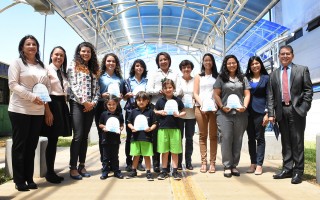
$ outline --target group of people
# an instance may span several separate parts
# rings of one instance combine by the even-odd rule
[[[60,46],[53,48],[48,67],[40,59],[38,41],[33,35],[26,35],[19,43],[19,58],[13,61],[9,68],[9,87],[12,92],[8,110],[13,132],[12,160],[14,181],[17,190],[24,191],[39,188],[33,180],[34,158],[39,135],[48,136],[48,145],[46,151],[46,159],[47,169],[46,180],[52,183],[60,183],[65,179],[55,173],[54,166],[58,136],[73,136],[70,148],[70,178],[77,180],[91,176],[85,166],[88,143],[88,137],[94,118],[98,129],[100,158],[102,164],[100,180],[107,179],[111,170],[116,178],[124,179],[119,166],[119,157],[120,133],[125,127],[127,135],[125,149],[128,178],[137,177],[137,169],[145,170],[141,163],[145,160],[147,180],[153,180],[151,169],[151,157],[154,172],[159,173],[157,178],[162,181],[171,173],[175,180],[181,180],[182,161],[184,156],[186,169],[192,170],[193,139],[196,122],[198,126],[201,161],[200,173],[215,173],[218,141],[221,141],[221,151],[225,177],[241,176],[237,168],[240,158],[243,134],[247,131],[251,164],[246,172],[258,175],[263,173],[263,165],[265,150],[265,127],[268,122],[279,123],[282,144],[283,168],[279,174],[274,175],[275,179],[292,177],[292,183],[301,183],[304,166],[304,152],[303,139],[307,112],[310,108],[312,99],[312,85],[307,67],[293,64],[293,48],[288,45],[281,47],[279,51],[280,67],[269,76],[260,58],[255,55],[249,59],[246,72],[242,73],[238,59],[233,55],[225,55],[219,74],[213,54],[208,53],[203,56],[200,74],[192,75],[194,64],[188,60],[183,60],[179,66],[182,76],[180,76],[171,69],[171,57],[167,52],[161,52],[155,58],[158,69],[147,77],[147,66],[143,60],[138,59],[133,62],[128,80],[123,79],[119,59],[114,53],[105,54],[99,66],[94,46],[88,42],[82,42],[77,47],[71,64],[67,66],[67,58],[65,50]],[[32,88],[37,84],[42,84],[48,89],[51,101],[46,103]],[[142,115],[147,118],[147,127],[143,130],[137,130],[134,120]],[[237,95],[240,106],[230,108],[228,96]],[[107,124],[110,118],[117,120],[119,132],[114,130]],[[177,108],[171,113],[165,108],[168,101],[175,102]],[[215,109],[208,110],[204,104],[209,98],[213,101]],[[119,94],[110,93],[110,87],[116,83]],[[121,99],[126,101],[123,114],[120,104]],[[185,136],[185,147],[182,141]],[[208,139],[210,144],[208,153]],[[207,158],[209,153],[209,163]]]

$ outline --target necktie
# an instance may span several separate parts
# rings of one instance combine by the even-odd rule
[[[283,99],[285,103],[285,104],[289,104],[290,100],[289,90],[288,85],[288,78],[287,67],[285,67],[283,68],[282,79],[282,87]]]
[[[62,76],[61,71],[59,68],[57,71],[57,75],[60,82],[61,86],[64,92],[63,80]]]

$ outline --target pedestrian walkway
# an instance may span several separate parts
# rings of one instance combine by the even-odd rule
[[[26,192],[19,192],[14,189],[14,183],[11,181],[0,186],[0,200],[14,199],[51,200],[64,200],[68,199],[77,200],[88,199],[92,200],[109,199],[128,199],[132,200],[139,199],[166,200],[175,199],[191,200],[198,199],[234,199],[239,200],[260,199],[258,200],[269,199],[285,200],[299,199],[318,200],[320,196],[320,187],[309,183],[305,181],[302,184],[294,185],[290,183],[291,179],[275,180],[271,177],[279,168],[281,164],[281,160],[266,160],[264,166],[264,173],[259,176],[252,174],[246,174],[245,172],[250,164],[249,155],[242,152],[239,168],[241,175],[240,177],[225,178],[223,175],[223,167],[221,163],[220,145],[218,148],[217,167],[217,172],[212,174],[206,173],[200,173],[200,154],[197,136],[194,136],[194,146],[193,163],[195,168],[191,171],[186,170],[182,170],[183,178],[181,181],[176,181],[170,178],[161,181],[156,179],[152,182],[146,180],[144,172],[138,172],[138,177],[131,179],[118,179],[111,176],[105,180],[100,180],[100,173],[101,165],[99,162],[99,153],[97,144],[88,148],[87,164],[87,169],[92,175],[92,177],[77,181],[70,178],[68,172],[69,148],[59,148],[56,161],[56,168],[60,175],[65,176],[65,181],[58,185],[49,183],[43,178],[36,178],[35,181],[38,185],[39,189]],[[120,149],[120,166],[123,171],[125,167],[124,141],[122,142]],[[126,175],[129,173],[122,171]],[[155,179],[157,174],[154,174]]]

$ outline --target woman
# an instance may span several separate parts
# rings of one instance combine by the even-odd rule
[[[93,121],[94,113],[94,108],[98,99],[98,92],[99,88],[97,79],[99,75],[97,57],[93,45],[88,42],[82,42],[77,47],[75,52],[74,59],[68,69],[68,77],[70,88],[70,112],[72,121],[73,133],[73,137],[70,149],[70,177],[77,180],[81,180],[84,177],[90,177],[91,175],[87,171],[85,167],[85,162],[88,143],[88,136]],[[78,160],[80,165],[77,167]]]
[[[147,85],[146,92],[150,95],[152,95],[151,104],[152,107],[156,104],[157,100],[163,96],[162,93],[162,82],[165,78],[173,80],[176,85],[177,81],[177,74],[173,72],[170,68],[171,64],[171,58],[169,54],[165,52],[160,52],[156,57],[155,61],[158,67],[158,68],[155,73],[150,76]],[[152,159],[153,159],[153,166],[154,172],[160,173],[160,155],[157,151],[157,128],[154,132],[153,137],[153,145],[154,155]],[[175,95],[177,95],[176,92]]]
[[[95,113],[95,121],[97,128],[99,136],[99,142],[100,160],[102,163],[102,168],[105,168],[106,163],[103,163],[103,148],[101,143],[102,141],[102,136],[103,132],[101,128],[99,128],[99,120],[102,113],[105,109],[104,105],[105,97],[106,99],[109,95],[108,90],[109,85],[115,83],[119,84],[119,89],[122,97],[124,82],[122,77],[122,73],[118,56],[112,53],[107,53],[103,58],[101,64],[101,76],[99,77],[98,84],[100,89],[99,92],[99,98]]]
[[[13,135],[12,138],[13,142],[12,147],[12,157],[13,179],[15,183],[15,186],[18,191],[27,191],[30,189],[38,189],[37,185],[33,180],[34,167],[35,149],[36,149],[44,117],[44,102],[39,95],[33,92],[33,88],[37,83],[44,84],[50,92],[50,82],[47,75],[47,71],[44,66],[43,62],[40,60],[39,49],[39,44],[36,38],[30,34],[21,39],[18,47],[19,53],[19,58],[13,61],[8,70],[8,83],[9,87],[12,92],[8,109],[9,116],[12,126]]]
[[[250,92],[250,102],[248,106],[248,112],[249,114],[247,131],[248,137],[248,144],[250,157],[251,161],[251,165],[247,171],[247,173],[255,173],[255,175],[262,175],[262,167],[264,159],[265,149],[265,137],[264,135],[265,131],[265,127],[268,123],[267,102],[267,88],[269,77],[267,72],[259,56],[252,56],[249,60],[247,65],[246,76],[249,81],[251,87]]]
[[[147,67],[144,61],[140,59],[136,59],[133,63],[130,70],[130,76],[125,82],[126,95],[124,96],[124,100],[128,100],[124,108],[126,111],[125,116],[126,128],[126,132],[127,134],[125,147],[126,161],[127,166],[126,167],[126,171],[131,171],[132,167],[132,156],[130,156],[130,145],[132,133],[131,129],[128,127],[127,120],[131,112],[136,106],[134,97],[137,92],[140,91],[145,91],[148,80],[146,77],[147,77]],[[137,167],[137,169],[141,171],[145,171],[144,167],[142,165],[143,156],[140,156],[139,163]]]
[[[241,175],[237,168],[240,158],[243,134],[247,127],[248,117],[246,110],[250,100],[250,86],[247,79],[241,71],[238,59],[233,55],[227,55],[223,61],[220,73],[214,85],[214,98],[219,109],[217,113],[217,123],[219,132],[221,139],[221,148],[222,160],[224,167],[224,177],[239,176]],[[230,94],[237,95],[241,105],[236,108],[231,108],[227,103]]]
[[[185,160],[186,168],[190,170],[193,170],[192,161],[191,156],[192,158],[193,148],[193,137],[195,130],[195,113],[193,101],[194,78],[190,75],[194,67],[194,65],[191,61],[187,60],[183,60],[179,65],[179,68],[182,73],[182,77],[178,80],[179,85],[177,87],[181,88],[183,94],[181,95],[183,96],[182,100],[185,104],[185,107],[186,115],[179,120],[179,125],[181,133],[181,137],[183,140],[184,134],[186,139],[185,144]],[[182,152],[179,156],[178,165],[178,169],[182,169],[182,163],[183,157]],[[185,100],[189,99],[192,100],[191,105],[186,105],[186,101]]]
[[[215,82],[218,75],[215,60],[212,54],[208,53],[203,56],[202,61],[201,73],[195,76],[194,87],[194,97],[196,101],[195,108],[195,115],[196,119],[199,129],[199,140],[201,159],[201,167],[200,172],[204,173],[207,172],[207,139],[209,134],[210,146],[210,154],[209,152],[210,160],[210,164],[209,173],[215,173],[215,166],[217,150],[217,129],[216,116],[215,112],[211,111],[202,111],[201,109],[204,98],[213,98],[213,86]]]
[[[47,173],[45,177],[48,182],[55,183],[57,184],[64,180],[64,178],[56,174],[54,170],[54,164],[56,155],[56,151],[58,139],[59,136],[71,136],[72,134],[69,109],[66,103],[67,87],[68,87],[67,76],[66,67],[67,69],[67,60],[66,53],[63,47],[57,46],[51,51],[48,69],[48,74],[50,81],[51,85],[51,89],[50,96],[52,101],[45,105],[45,119],[42,130],[42,135],[48,137],[48,144],[46,150],[46,157]]]

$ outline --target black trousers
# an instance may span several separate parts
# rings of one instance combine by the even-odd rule
[[[92,124],[94,116],[94,109],[89,112],[83,112],[84,106],[72,100],[70,100],[70,112],[72,121],[73,133],[73,138],[71,143],[70,152],[70,169],[76,169],[78,159],[80,163],[85,163],[88,144],[88,135],[90,131]]]
[[[102,164],[103,162],[103,167],[102,171],[104,171],[108,172],[112,169],[115,173],[119,171],[119,150],[120,144],[102,144],[103,155],[103,159]],[[110,163],[110,166],[107,164]]]
[[[35,150],[37,146],[38,141],[42,126],[42,123],[44,119],[44,115],[29,115],[12,112],[8,112],[12,127],[13,134],[12,139],[13,142],[12,147],[12,161],[13,175],[13,179],[16,184],[19,184],[27,182],[33,182],[34,166]]]
[[[180,117],[179,122],[179,128],[181,132],[181,139],[183,140],[184,136],[186,140],[185,143],[185,149],[184,147],[185,155],[185,163],[187,164],[191,164],[192,162],[193,146],[193,135],[194,137],[196,119],[181,119]],[[183,159],[183,153],[182,153],[178,155],[178,164],[181,164]]]
[[[283,162],[283,169],[289,171],[294,171],[294,173],[298,173],[303,174],[304,168],[304,132],[306,124],[306,117],[303,117],[298,114],[292,106],[283,106],[283,113],[282,118],[279,122],[279,128],[281,135],[282,150]]]
[[[262,166],[264,161],[265,151],[265,128],[262,124],[265,114],[258,113],[251,110],[249,115],[248,122],[247,130],[248,138],[248,145],[251,162],[251,164],[256,164]]]
[[[46,150],[46,160],[47,170],[47,174],[55,174],[54,167],[55,160],[56,156],[57,144],[58,140],[58,136],[48,136],[48,142]]]

